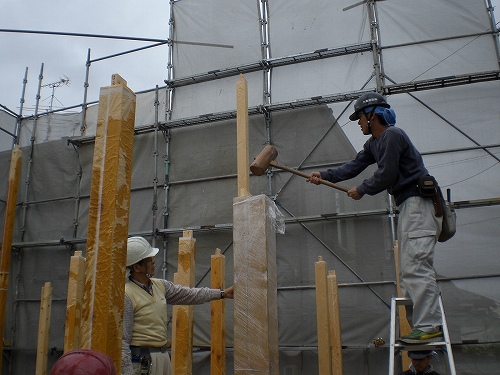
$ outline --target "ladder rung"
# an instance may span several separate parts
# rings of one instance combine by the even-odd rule
[[[396,303],[396,306],[407,305],[412,305],[412,303],[411,299],[407,298],[397,297],[399,298],[393,298]]]
[[[422,344],[416,344],[396,343],[393,347],[402,350],[413,351],[438,349],[439,350],[446,349],[446,342],[444,341],[440,341],[438,342],[434,342]]]

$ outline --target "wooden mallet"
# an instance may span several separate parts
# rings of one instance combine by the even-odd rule
[[[305,178],[309,178],[310,175],[288,167],[280,164],[274,161],[278,154],[277,150],[271,145],[267,145],[262,151],[255,159],[250,166],[250,170],[254,175],[259,176],[263,175],[267,169],[271,166],[279,169],[287,171]],[[321,179],[319,179],[320,184],[323,184],[336,189],[346,192],[350,190],[342,186],[337,185],[331,182]]]

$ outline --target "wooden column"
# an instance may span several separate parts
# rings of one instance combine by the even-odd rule
[[[340,317],[338,295],[338,286],[337,277],[335,271],[329,270],[327,278],[328,302],[329,335],[331,346],[332,374],[335,375],[343,375],[342,353],[341,334]]]
[[[22,158],[22,153],[18,145],[15,145],[12,151],[11,156],[6,204],[4,214],[4,222],[1,247],[0,270],[0,372],[2,367],[5,317],[8,293],[8,287],[10,267],[14,225],[15,221],[15,214]]]
[[[190,305],[175,305],[173,309],[172,344],[172,368],[175,375],[192,375],[192,370],[193,327],[194,315],[194,306]],[[174,283],[186,286],[193,287],[195,282],[195,263],[196,241],[193,237],[193,230],[187,230],[183,232],[183,237],[179,238],[178,269],[174,279]]]
[[[316,302],[317,312],[317,324],[318,346],[318,352],[319,374],[324,375],[331,375],[332,368],[331,353],[330,349],[331,345],[330,340],[330,329],[328,315],[327,277],[326,263],[320,255],[315,263]]]
[[[275,207],[272,201],[265,195],[252,196],[254,197],[238,198],[233,199],[233,214],[234,284],[235,289],[234,298],[234,375],[279,374],[277,298],[276,251],[276,235],[273,225],[272,214]]]
[[[237,83],[237,169],[238,191],[238,197],[250,196],[249,172],[249,144],[248,139],[249,135],[248,122],[248,95],[247,82],[242,73],[240,77]]]
[[[399,306],[398,309],[400,332],[400,336],[406,335],[411,333],[411,327],[407,319],[406,310],[405,306]],[[396,277],[397,293],[399,297],[402,297],[399,274],[399,252],[398,241],[395,241],[394,251],[395,269]],[[402,351],[402,372],[409,368],[411,360],[408,356],[407,351]]]
[[[225,300],[219,300],[211,301],[211,375],[226,375],[226,352],[225,345],[226,341],[225,318]],[[216,289],[225,289],[225,256],[221,254],[221,250],[217,248],[215,254],[211,256],[211,288]]]
[[[36,375],[47,375],[47,369],[49,345],[50,321],[51,315],[52,293],[51,282],[46,282],[42,288],[40,308],[40,312],[38,336],[36,363]]]
[[[91,184],[86,255],[86,265],[82,322],[82,347],[96,350],[108,355],[113,361],[118,374],[121,370],[121,347],[125,270],[129,215],[136,97],[134,93],[126,85],[126,81],[116,74],[112,78],[113,85],[101,88],[100,95]]]
[[[64,345],[64,353],[74,349],[78,349],[80,345],[81,319],[82,315],[83,296],[85,276],[85,259],[82,255],[82,251],[75,251],[75,255],[71,257],[70,262],[67,299]]]

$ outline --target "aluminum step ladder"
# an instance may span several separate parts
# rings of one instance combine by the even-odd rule
[[[399,333],[399,323],[396,328],[396,318],[399,305],[400,306],[412,306],[412,302],[409,298],[393,297],[391,300],[390,345],[389,364],[389,375],[394,375],[395,357],[400,351],[407,351],[430,350],[441,351],[447,358],[448,367],[447,372],[448,375],[456,375],[455,367],[451,345],[447,324],[442,301],[441,295],[439,295],[439,304],[442,315],[442,326],[443,336],[437,338],[439,341],[422,344],[409,344],[397,341],[396,333]]]

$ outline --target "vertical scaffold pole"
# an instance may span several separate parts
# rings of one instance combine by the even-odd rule
[[[41,90],[43,78],[44,65],[42,62],[40,70],[36,100],[35,111],[33,119],[33,126],[32,135],[30,141],[30,152],[28,160],[25,184],[25,191],[23,205],[23,210],[21,228],[21,241],[24,241],[24,238],[26,230],[27,208],[28,204],[29,190],[29,186],[31,182],[31,177],[33,162],[34,149],[36,138],[36,134],[38,118],[38,114],[39,104],[41,96]]]
[[[82,121],[81,125],[80,130],[82,136],[85,135],[86,127],[86,122],[87,100],[88,95],[89,79],[89,74],[91,62],[90,59],[91,52],[90,47],[88,50],[86,62],[86,69],[84,85],[84,94],[82,106]]]

